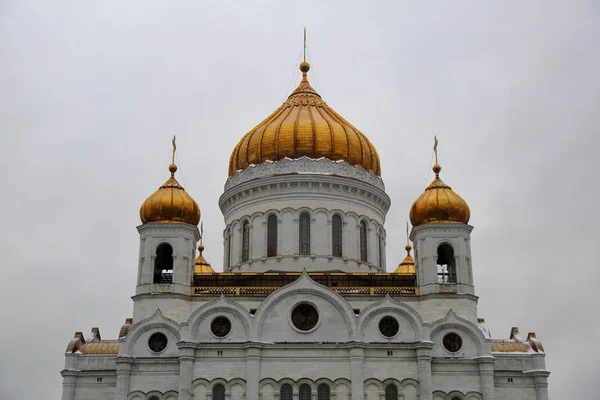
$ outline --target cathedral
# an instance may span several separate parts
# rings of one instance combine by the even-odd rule
[[[228,178],[219,202],[224,218],[223,245],[223,272],[215,272],[203,255],[200,206],[176,180],[175,139],[168,180],[144,201],[140,209],[138,268],[132,315],[109,340],[94,326],[90,333],[76,332],[66,347],[62,400],[494,400],[548,400],[544,347],[533,332],[523,334],[514,326],[505,339],[493,339],[483,318],[478,317],[470,243],[470,207],[442,178],[435,141],[434,179],[416,199],[408,211],[412,229],[407,228],[406,257],[398,263],[386,259],[386,216],[391,204],[382,179],[379,155],[367,137],[325,103],[308,81],[309,63],[301,62],[302,81],[281,106],[240,139],[230,155]]]

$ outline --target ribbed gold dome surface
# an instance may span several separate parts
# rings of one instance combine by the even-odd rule
[[[466,201],[456,193],[440,179],[439,174],[441,167],[436,163],[433,168],[436,176],[432,182],[412,205],[409,214],[412,225],[416,226],[427,223],[444,223],[451,222],[468,223],[470,216],[470,209]]]
[[[379,157],[374,147],[364,135],[327,105],[308,82],[307,73],[310,67],[306,61],[299,66],[304,76],[301,83],[279,108],[242,138],[231,154],[229,168],[229,176],[234,175],[236,171],[247,168],[251,164],[259,165],[267,160],[276,161],[287,157],[292,159],[304,156],[314,159],[324,157],[335,161],[344,160],[350,164],[359,166],[380,176],[381,172]]]
[[[194,200],[177,181],[174,176],[177,169],[176,164],[171,164],[169,168],[171,176],[160,188],[145,200],[140,209],[140,218],[143,224],[153,222],[182,222],[194,225],[198,225],[201,215],[199,206]]]

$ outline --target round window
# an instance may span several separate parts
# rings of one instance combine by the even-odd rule
[[[445,349],[450,352],[457,352],[461,349],[462,345],[462,341],[461,337],[457,334],[453,332],[452,332],[445,335],[442,342]]]
[[[385,316],[380,320],[379,325],[379,329],[381,334],[386,337],[390,338],[395,336],[399,331],[399,325],[398,321],[394,318],[390,316]]]
[[[292,312],[292,322],[297,329],[304,331],[308,331],[312,329],[316,326],[319,319],[318,311],[316,309],[312,304],[302,303],[294,308]]]
[[[220,337],[225,337],[230,333],[231,329],[231,324],[230,320],[222,316],[215,318],[211,323],[211,331],[215,336]]]
[[[166,348],[168,341],[167,337],[162,333],[158,332],[151,335],[148,342],[148,345],[151,350],[156,353],[161,352]]]

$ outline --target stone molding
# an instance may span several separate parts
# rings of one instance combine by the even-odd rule
[[[296,175],[272,176],[238,185],[226,190],[219,199],[219,205],[227,222],[235,210],[240,205],[247,206],[260,202],[268,200],[269,203],[280,202],[284,204],[291,198],[296,198],[300,192],[304,195],[309,194],[318,199],[337,201],[342,197],[358,206],[372,209],[383,221],[392,201],[382,189],[358,181],[338,176],[300,174]]]
[[[336,175],[361,181],[376,187],[384,192],[385,186],[381,177],[372,172],[366,170],[360,166],[353,166],[342,160],[335,161],[322,157],[323,158],[313,159],[305,156],[297,159],[286,158],[276,161],[267,160],[261,164],[257,165],[252,164],[248,168],[238,171],[226,181],[224,189],[226,191],[235,186],[256,179],[279,175],[299,174],[308,173],[322,175]]]

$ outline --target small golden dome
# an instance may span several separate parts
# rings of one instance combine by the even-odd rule
[[[399,274],[416,274],[416,269],[415,265],[414,260],[410,253],[412,249],[412,247],[409,242],[408,235],[408,222],[406,228],[407,238],[407,242],[405,246],[405,249],[407,253],[406,257],[403,260],[398,266],[394,272],[394,273]]]
[[[155,192],[145,200],[140,209],[140,218],[143,224],[153,222],[182,222],[193,225],[198,225],[201,213],[198,205],[194,200],[177,181],[174,176],[178,168],[173,162],[169,167],[172,176]]]
[[[303,75],[301,83],[280,107],[241,139],[231,154],[229,168],[229,176],[234,175],[238,170],[242,170],[253,164],[258,165],[268,160],[277,161],[287,157],[293,159],[305,156],[314,159],[324,157],[334,161],[343,160],[352,165],[359,166],[378,175],[381,174],[380,161],[377,152],[365,135],[340,116],[323,101],[321,97],[309,83],[307,77],[310,66],[305,60],[299,65]]]
[[[203,249],[204,251],[204,247],[201,243],[198,247],[198,251],[199,253],[195,261],[195,266],[194,271],[196,274],[205,273],[215,273],[215,271],[202,255]]]
[[[409,215],[412,225],[416,226],[427,223],[446,223],[451,222],[468,223],[470,216],[470,210],[468,204],[456,193],[440,179],[439,174],[441,170],[441,166],[436,163],[433,168],[435,174],[435,178],[416,201],[412,204]]]

